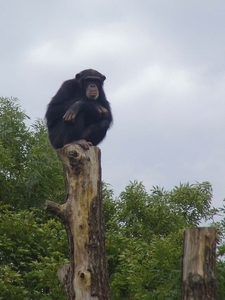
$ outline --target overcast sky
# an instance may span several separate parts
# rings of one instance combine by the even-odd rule
[[[117,196],[129,182],[135,180],[142,181],[148,191],[155,185],[171,189],[180,183],[209,181],[213,185],[214,195],[213,204],[220,207],[225,196],[225,1],[209,0],[115,0],[111,1],[101,0],[66,0],[62,1],[44,0],[2,0],[0,7],[0,96],[19,98],[21,105],[34,123],[35,119],[44,117],[47,104],[63,82],[82,70],[88,68],[96,69],[107,77],[104,87],[107,97],[111,104],[115,123],[108,133],[107,137],[100,145],[102,152],[102,164],[103,180],[111,184]]]

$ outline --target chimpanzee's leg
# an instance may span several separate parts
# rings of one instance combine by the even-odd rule
[[[84,116],[82,113],[79,113],[76,118],[74,122],[67,122],[63,121],[63,120],[57,123],[53,128],[49,128],[49,138],[53,147],[57,149],[61,148],[65,145],[76,141],[82,139],[81,135],[84,129],[84,123],[85,125]]]
[[[90,142],[95,146],[99,144],[104,138],[108,129],[109,129],[109,125],[110,125],[108,120],[102,120],[102,121],[95,123],[85,128],[81,135],[81,138],[86,140],[86,141]]]

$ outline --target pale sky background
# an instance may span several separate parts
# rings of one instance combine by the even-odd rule
[[[214,193],[213,204],[220,207],[225,196],[225,1],[209,0],[116,0],[110,1],[104,0],[65,0],[61,1],[45,0],[2,0],[0,6],[0,96],[19,98],[21,106],[31,118],[32,123],[39,117],[43,118],[47,104],[63,82],[82,70],[88,68],[93,68],[107,76],[104,87],[107,97],[111,104],[114,117],[114,124],[103,143],[99,145],[102,151],[102,166],[103,180],[111,184],[117,196],[131,180],[142,181],[148,192],[154,184],[169,190],[180,183],[209,181],[213,185]]]

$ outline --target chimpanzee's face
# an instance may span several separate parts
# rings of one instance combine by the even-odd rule
[[[93,77],[89,76],[84,79],[84,90],[87,98],[90,99],[96,100],[98,98],[99,94],[100,83],[100,79],[96,77]]]

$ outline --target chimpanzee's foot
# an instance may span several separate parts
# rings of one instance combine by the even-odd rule
[[[77,144],[83,148],[84,150],[88,150],[92,144],[91,142],[87,142],[87,141],[83,139],[81,140],[74,141],[71,143]]]

